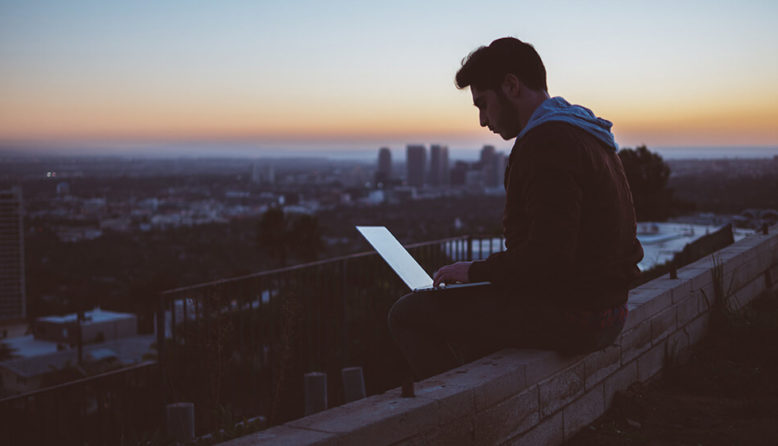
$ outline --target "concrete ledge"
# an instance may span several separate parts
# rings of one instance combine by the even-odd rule
[[[778,228],[777,224],[765,235],[750,236],[708,257],[678,270],[678,279],[662,277],[630,291],[628,302],[630,313],[617,343],[601,351],[583,356],[566,357],[550,351],[507,349],[416,384],[416,398],[401,398],[398,388],[225,443],[233,446],[264,445],[482,445],[500,444],[517,445],[558,445],[598,417],[607,409],[615,394],[635,382],[650,379],[661,372],[667,359],[680,357],[703,338],[709,326],[709,304],[713,301],[715,270],[720,266],[723,288],[731,308],[741,307],[778,281]]]

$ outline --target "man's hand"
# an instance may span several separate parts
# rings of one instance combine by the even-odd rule
[[[456,263],[444,266],[435,272],[433,279],[433,286],[438,287],[440,283],[469,282],[468,274],[469,268],[472,262],[458,262]]]

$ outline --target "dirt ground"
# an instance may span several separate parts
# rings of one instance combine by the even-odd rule
[[[772,292],[757,299],[743,311],[736,313],[721,311],[708,337],[698,344],[684,361],[670,366],[658,379],[648,383],[636,383],[624,392],[617,393],[610,410],[566,443],[566,446],[601,445],[778,445],[778,293]]]

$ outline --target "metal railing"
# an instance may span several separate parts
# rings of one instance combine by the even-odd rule
[[[360,365],[363,369],[368,394],[378,393],[399,385],[405,373],[402,360],[391,339],[385,318],[391,305],[409,290],[376,253],[357,254],[166,291],[162,293],[157,321],[161,363],[170,395],[174,400],[195,402],[198,431],[205,433],[220,427],[210,411],[198,408],[209,407],[237,418],[264,415],[272,424],[303,416],[302,376],[307,372],[320,371],[328,373],[329,407],[342,403],[341,368]],[[464,236],[410,245],[406,247],[425,269],[430,272],[450,262],[485,257],[504,248],[500,237],[476,237]]]
[[[198,436],[228,427],[237,420],[263,415],[274,425],[303,415],[303,374],[313,371],[328,372],[329,407],[342,403],[341,368],[362,366],[368,395],[398,386],[407,373],[388,331],[386,316],[390,306],[409,290],[376,253],[362,253],[174,289],[161,292],[156,319],[158,362],[143,364],[0,400],[0,444],[101,444],[136,443],[164,437],[164,404],[179,401],[194,402]],[[503,238],[463,236],[405,246],[428,272],[455,261],[479,259],[504,249]]]
[[[44,444],[73,445],[92,444],[96,445],[126,443],[135,444],[144,438],[145,433],[157,431],[164,417],[164,396],[158,391],[161,387],[160,372],[156,362],[145,362],[134,366],[89,377],[19,395],[0,399],[0,445],[40,445]]]
[[[703,236],[685,245],[682,251],[675,253],[672,260],[663,264],[659,264],[642,273],[638,279],[631,285],[635,287],[655,279],[669,272],[671,278],[677,278],[677,270],[682,267],[724,248],[734,242],[734,236],[731,224],[727,224],[714,232]]]
[[[235,421],[260,415],[267,416],[272,424],[303,416],[303,374],[312,371],[328,372],[329,407],[342,403],[341,368],[363,366],[368,395],[398,386],[405,373],[403,362],[390,337],[385,319],[390,306],[409,290],[376,253],[372,251],[165,291],[160,296],[160,306],[156,317],[158,360],[10,397],[0,399],[0,444],[108,444],[164,442],[165,404],[180,401],[195,402],[197,435],[230,428]],[[450,262],[483,258],[504,248],[500,237],[477,237],[463,236],[405,246],[424,268],[430,272]]]

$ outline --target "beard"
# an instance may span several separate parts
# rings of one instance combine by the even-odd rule
[[[519,113],[501,90],[496,90],[499,107],[499,111],[498,120],[496,128],[500,130],[499,134],[503,139],[508,140],[517,137],[521,130],[519,122]]]

